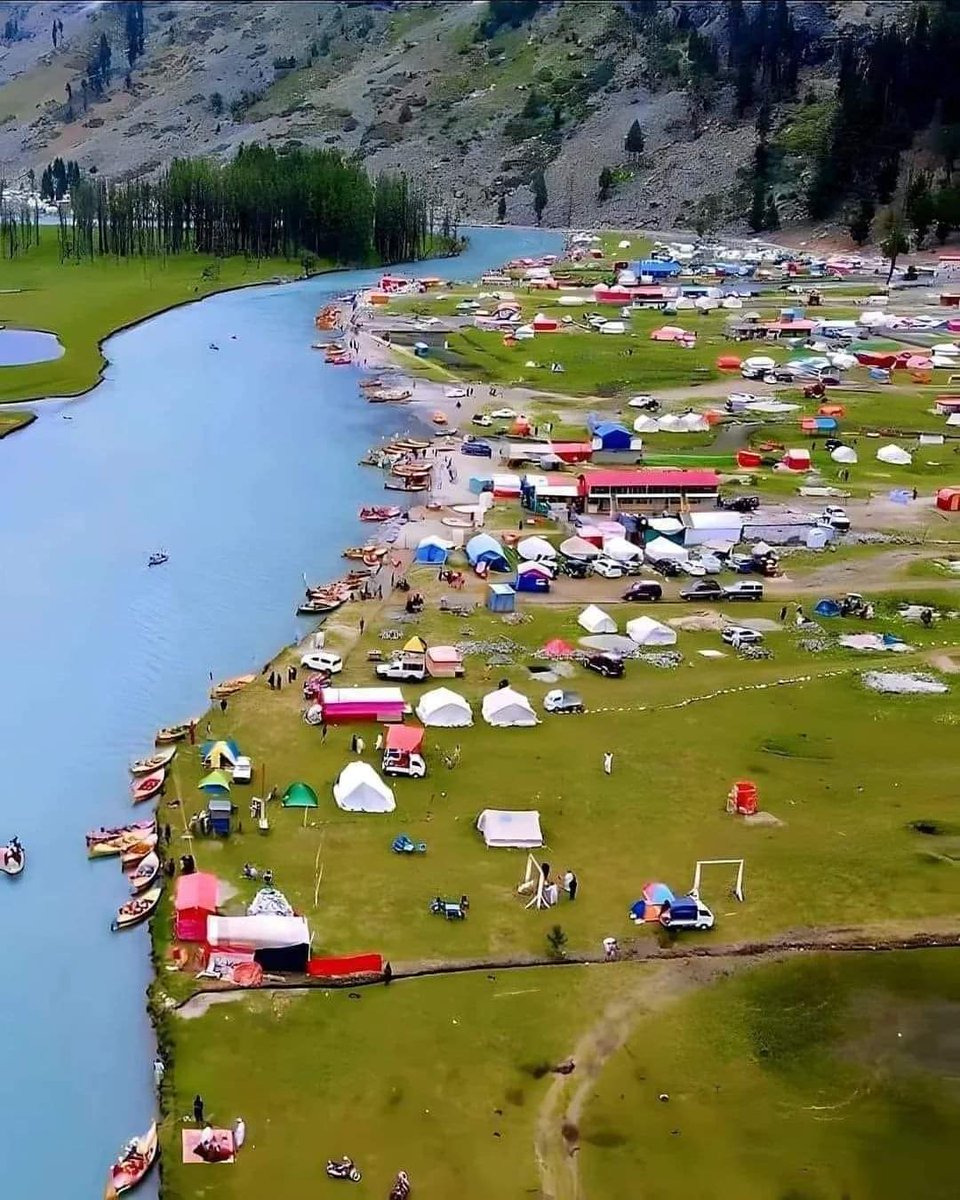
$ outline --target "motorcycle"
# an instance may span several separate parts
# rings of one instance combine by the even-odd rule
[[[348,1180],[352,1182],[359,1182],[362,1176],[360,1171],[349,1157],[345,1156],[341,1161],[328,1160],[325,1171],[330,1178]]]

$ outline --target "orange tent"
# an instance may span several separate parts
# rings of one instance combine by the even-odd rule
[[[716,367],[721,370],[728,371],[735,371],[740,369],[742,365],[742,361],[739,357],[732,355],[720,355],[716,361]]]

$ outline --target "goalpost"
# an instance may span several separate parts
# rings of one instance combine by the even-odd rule
[[[702,869],[708,866],[731,866],[736,868],[736,874],[734,883],[731,889],[732,895],[740,902],[744,901],[743,885],[744,873],[744,859],[732,859],[728,860],[698,860],[696,864],[693,884],[690,895],[699,898]]]
[[[541,909],[549,907],[545,894],[545,879],[541,865],[532,854],[528,853],[523,880],[517,885],[517,893],[521,895],[531,895],[530,899],[525,906],[526,909],[532,908]]]

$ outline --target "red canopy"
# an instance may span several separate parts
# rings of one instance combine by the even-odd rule
[[[425,731],[421,726],[395,724],[387,727],[385,737],[385,749],[393,751],[412,754],[420,751],[423,743]]]
[[[555,638],[548,641],[544,647],[544,652],[548,657],[559,658],[563,658],[571,656],[574,652],[572,646],[561,638]]]
[[[180,876],[177,880],[175,899],[175,908],[177,912],[193,909],[212,913],[216,911],[218,900],[218,881],[216,876],[208,873],[195,872],[190,874]]]

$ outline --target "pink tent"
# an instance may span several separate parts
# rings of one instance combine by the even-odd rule
[[[548,657],[555,658],[567,658],[572,656],[574,652],[573,647],[562,639],[558,638],[554,638],[547,642],[544,647],[544,652]]]
[[[217,908],[219,885],[216,876],[208,873],[197,872],[180,876],[177,880],[174,905],[175,911],[175,935],[178,940],[200,942],[205,941],[207,916],[216,913]]]

